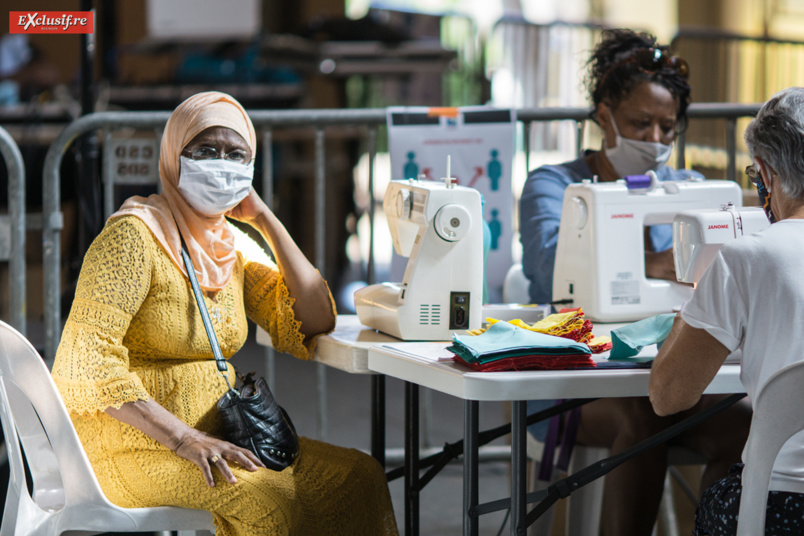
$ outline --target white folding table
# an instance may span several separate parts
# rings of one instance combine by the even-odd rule
[[[551,371],[476,372],[454,362],[436,361],[420,346],[414,346],[409,343],[383,343],[370,348],[368,352],[368,369],[406,381],[406,398],[405,483],[406,495],[405,508],[406,534],[418,534],[418,494],[414,488],[418,478],[418,393],[419,385],[464,399],[464,535],[471,536],[477,535],[478,478],[477,466],[478,406],[479,401],[508,401],[512,403],[512,448],[511,535],[525,534],[526,496],[526,400],[648,396],[649,369],[595,369]],[[744,393],[739,377],[739,365],[728,364],[723,366],[705,392],[709,394]],[[595,324],[595,335],[605,334],[617,325]],[[639,353],[640,357],[656,356],[657,350],[655,344]]]
[[[368,349],[380,343],[401,342],[396,338],[376,331],[361,324],[356,315],[338,315],[335,328],[332,333],[319,337],[313,361],[353,374],[372,374],[371,429],[371,454],[385,467],[385,376],[371,371],[368,367]],[[257,344],[273,347],[270,335],[258,326],[256,337]]]
[[[418,388],[422,386],[446,393],[464,400],[464,534],[477,535],[476,517],[467,515],[478,503],[477,463],[478,405],[480,401],[512,401],[512,533],[524,524],[525,510],[526,400],[648,396],[649,369],[612,369],[555,371],[475,372],[453,362],[434,361],[426,356],[416,354],[424,347],[419,343],[407,343],[363,326],[356,315],[339,315],[334,332],[319,338],[314,361],[351,373],[372,374],[372,454],[383,463],[385,452],[385,404],[384,375],[392,376],[406,382],[405,478],[405,534],[418,535],[418,494],[413,488],[418,479],[418,438]],[[743,393],[738,365],[724,365],[705,393]],[[623,324],[594,324],[595,335],[605,335]],[[270,336],[259,328],[256,337],[258,343],[271,346]],[[639,357],[651,357],[657,354],[656,346],[649,346],[640,352]]]

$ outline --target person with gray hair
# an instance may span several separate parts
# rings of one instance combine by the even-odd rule
[[[804,200],[804,88],[794,87],[776,94],[764,105],[755,119],[746,129],[744,137],[752,160],[760,159],[777,172],[780,188],[788,198],[795,200]]]
[[[804,263],[804,88],[794,87],[779,92],[764,104],[745,131],[745,139],[753,164],[746,170],[757,186],[765,211],[773,225],[758,233],[724,245],[706,271],[689,302],[684,305],[676,318],[673,329],[654,362],[650,377],[650,400],[658,415],[671,415],[695,405],[729,354],[741,351],[741,382],[752,400],[774,373],[790,364],[804,360],[800,349],[804,343],[804,310],[797,305],[804,302],[804,280],[799,273]],[[792,437],[780,451],[772,472],[766,515],[766,534],[804,534],[804,429]],[[740,501],[742,464],[735,464],[728,477],[717,482],[704,493],[697,510],[694,535],[735,535]],[[769,327],[784,338],[768,332]]]

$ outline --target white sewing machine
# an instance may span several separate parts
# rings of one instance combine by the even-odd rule
[[[737,208],[727,203],[718,209],[708,209],[681,211],[673,219],[673,250],[676,275],[679,282],[697,283],[723,244],[729,241],[758,232],[768,227],[770,223],[763,209],[759,207],[749,207]]]
[[[357,316],[363,324],[404,340],[451,340],[452,332],[482,327],[483,245],[481,199],[477,190],[452,184],[451,178],[444,182],[424,180],[391,180],[386,192],[383,205],[390,229],[395,251],[400,255],[409,257],[402,282],[374,284],[354,292]]]
[[[682,210],[717,207],[725,203],[742,206],[741,188],[735,182],[694,180],[658,182],[653,172],[650,179],[638,178],[605,183],[594,183],[590,180],[568,186],[564,196],[554,269],[553,300],[566,300],[566,307],[581,307],[590,319],[601,322],[619,322],[632,321],[675,310],[691,297],[692,287],[665,280],[646,278],[644,238],[645,227],[672,223],[674,216]]]

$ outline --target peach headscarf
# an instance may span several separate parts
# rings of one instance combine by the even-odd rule
[[[162,193],[146,197],[134,196],[125,201],[120,210],[111,216],[109,220],[126,215],[132,215],[142,219],[182,273],[187,274],[181,255],[181,237],[183,236],[201,287],[208,291],[217,291],[225,287],[232,275],[236,259],[233,234],[223,215],[210,217],[197,212],[185,201],[178,188],[181,151],[194,137],[207,128],[219,126],[228,128],[239,134],[248,144],[253,155],[256,147],[256,134],[252,123],[243,107],[231,96],[218,92],[203,92],[190,97],[180,104],[171,115],[166,125],[161,142],[159,165]]]

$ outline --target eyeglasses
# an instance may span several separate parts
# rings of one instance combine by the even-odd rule
[[[761,176],[760,172],[755,165],[751,164],[745,168],[745,173],[754,184],[758,187],[761,181]]]
[[[683,58],[676,56],[672,56],[667,52],[658,48],[651,47],[638,49],[621,61],[613,65],[602,78],[599,86],[602,86],[606,78],[612,72],[627,64],[634,63],[644,72],[656,72],[664,68],[668,68],[676,71],[678,75],[686,79],[689,73],[689,67],[687,62]]]
[[[223,159],[228,161],[248,165],[252,160],[250,154],[242,149],[233,149],[232,151],[225,153],[213,147],[205,146],[201,146],[188,150],[183,151],[184,154],[194,160],[200,160]]]

